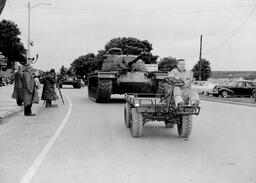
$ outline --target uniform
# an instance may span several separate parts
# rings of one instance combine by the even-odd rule
[[[35,115],[31,113],[31,108],[33,103],[38,103],[39,101],[39,99],[37,91],[35,84],[35,81],[32,75],[30,66],[26,66],[25,70],[22,77],[22,84],[24,91],[24,115],[30,116]]]
[[[177,79],[180,79],[185,82],[184,86],[179,87],[175,86],[173,90],[174,100],[176,105],[177,105],[181,102],[184,102],[188,104],[199,103],[199,96],[197,92],[191,89],[191,85],[193,80],[193,73],[190,71],[180,71],[177,69],[173,69],[168,75],[168,77],[173,77]]]
[[[41,99],[46,101],[46,107],[53,107],[52,104],[52,100],[56,100],[58,99],[57,94],[56,94],[54,85],[56,82],[55,76],[53,71],[51,72],[46,74],[45,78],[43,80],[43,84],[44,84],[43,88],[42,95]]]
[[[14,78],[14,88],[12,96],[12,98],[16,99],[16,101],[17,105],[22,106],[22,105],[24,98],[24,93],[22,85],[22,74],[23,76],[22,70],[21,72],[20,70],[16,72]]]

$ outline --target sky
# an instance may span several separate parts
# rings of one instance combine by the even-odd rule
[[[97,54],[98,50],[103,49],[106,43],[113,38],[120,37],[134,37],[141,40],[148,40],[153,46],[152,53],[160,58],[171,56],[177,58],[185,58],[187,69],[192,69],[199,59],[200,35],[203,35],[202,44],[202,57],[210,61],[212,70],[227,71],[256,71],[256,0],[138,0],[46,0],[30,0],[31,7],[36,6],[30,9],[31,17],[31,39],[35,45],[31,47],[31,56],[39,55],[38,61],[33,66],[38,69],[47,70],[53,68],[58,69],[63,65],[68,68],[73,60],[83,55],[90,53]],[[28,1],[24,0],[7,0],[5,8],[0,16],[0,20],[5,19],[14,21],[18,26],[21,31],[21,38],[25,48],[27,48],[28,26]],[[40,4],[49,2],[52,3],[50,5]]]

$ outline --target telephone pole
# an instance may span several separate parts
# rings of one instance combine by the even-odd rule
[[[199,60],[199,81],[203,80],[202,79],[201,74],[201,62],[202,48],[202,35],[201,33],[200,40],[200,47]]]

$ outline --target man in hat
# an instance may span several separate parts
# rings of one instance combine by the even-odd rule
[[[185,60],[183,59],[178,59],[177,64],[177,68],[173,69],[170,73],[169,71],[168,77],[174,77],[174,78],[182,80],[185,83],[184,86],[179,86],[181,87],[176,86],[173,88],[173,92],[174,100],[176,106],[180,105],[184,105],[185,103],[190,105],[194,105],[198,106],[200,102],[198,93],[190,88],[193,81],[193,75],[192,71],[189,71],[185,70]]]
[[[55,87],[54,85],[56,82],[55,70],[53,69],[51,69],[50,72],[48,72],[43,80],[43,84],[44,84],[42,93],[41,100],[45,100],[46,102],[45,107],[57,107],[57,105],[54,105],[52,104],[52,100],[56,100],[58,99],[57,95],[55,91]]]
[[[23,66],[21,65],[18,66],[18,70],[19,71],[15,72],[14,77],[14,88],[12,96],[12,98],[16,99],[16,101],[17,105],[22,106],[22,105],[24,98],[24,93],[22,84]]]
[[[34,79],[31,71],[32,67],[31,68],[30,64],[25,64],[25,69],[23,73],[22,79],[22,83],[24,91],[24,115],[29,116],[35,116],[35,114],[32,114],[31,108],[33,103],[38,103],[39,101],[39,99]]]

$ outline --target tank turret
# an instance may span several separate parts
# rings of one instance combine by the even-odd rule
[[[158,90],[158,88],[163,88],[161,82],[167,75],[167,73],[160,72],[158,71],[154,73],[148,74],[149,73],[146,68],[145,63],[140,59],[144,56],[148,54],[144,52],[139,55],[125,55],[120,48],[110,48],[104,56],[105,58],[103,62],[101,70],[88,76],[88,92],[89,98],[97,102],[104,103],[109,102],[111,94],[137,93],[156,93]]]

